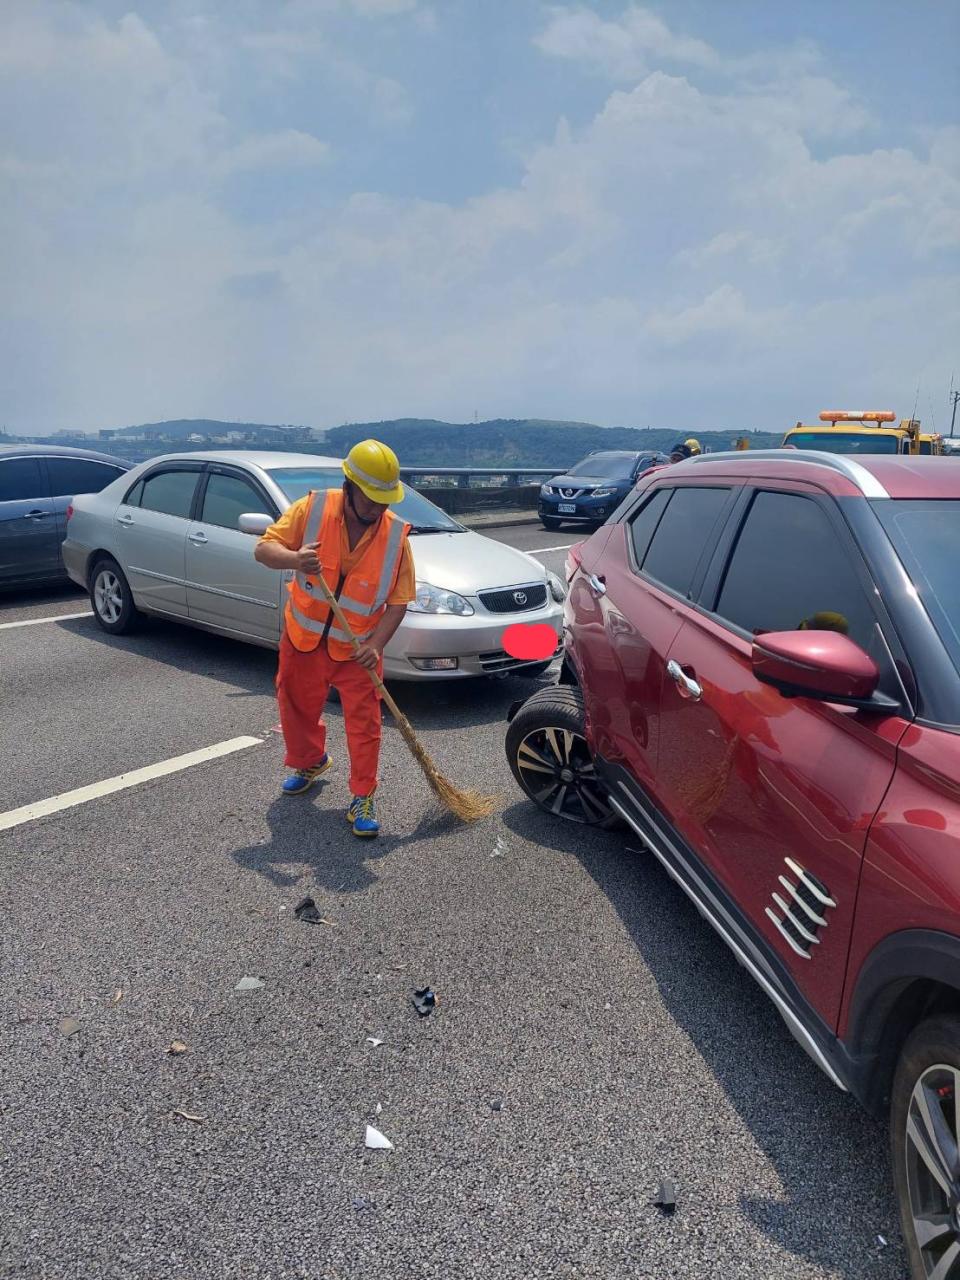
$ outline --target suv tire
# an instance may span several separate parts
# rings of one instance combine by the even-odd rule
[[[103,630],[112,635],[122,635],[134,630],[144,617],[135,606],[131,589],[120,566],[110,556],[102,556],[95,564],[91,572],[89,593],[95,618]]]
[[[958,1111],[960,1107],[960,1016],[953,1014],[934,1017],[918,1026],[907,1040],[898,1063],[891,1095],[891,1151],[893,1174],[905,1243],[914,1280],[924,1280],[945,1263],[944,1275],[960,1275],[960,1167],[957,1163]],[[944,1178],[951,1190],[945,1190],[929,1170],[929,1161],[939,1164],[944,1154],[954,1166]],[[928,1161],[921,1158],[920,1147],[927,1145]],[[944,1261],[949,1253],[954,1263]]]
[[[528,797],[543,810],[556,816],[586,825],[608,827],[616,825],[619,821],[607,802],[606,793],[597,775],[586,742],[583,696],[579,687],[551,686],[536,693],[524,703],[511,722],[507,732],[505,746],[508,762],[516,780]]]

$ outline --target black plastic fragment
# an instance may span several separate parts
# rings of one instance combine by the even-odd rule
[[[412,1001],[419,1016],[426,1017],[430,1015],[436,1004],[436,996],[431,988],[428,986],[421,989],[414,990]]]
[[[658,1197],[654,1202],[664,1215],[669,1216],[675,1212],[676,1204],[676,1198],[674,1185],[672,1181],[668,1179],[661,1179]]]
[[[312,897],[307,896],[295,907],[294,912],[297,919],[309,923],[317,924],[321,923],[321,918],[320,913]]]

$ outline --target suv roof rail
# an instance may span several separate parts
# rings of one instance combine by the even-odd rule
[[[848,479],[868,498],[889,498],[889,493],[873,473],[856,461],[845,455],[813,450],[764,449],[747,451],[733,451],[695,456],[677,465],[682,466],[701,465],[705,463],[735,461],[741,464],[772,460],[826,467],[842,474]]]

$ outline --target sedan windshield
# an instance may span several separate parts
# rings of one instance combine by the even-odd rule
[[[790,434],[786,442],[800,449],[812,449],[845,454],[894,454],[898,452],[899,442],[896,436],[875,434],[845,434],[841,432],[827,431],[823,432],[807,432]]]
[[[567,476],[584,476],[602,478],[627,478],[631,473],[635,455],[627,453],[599,453],[587,457],[568,470]]]
[[[414,533],[447,532],[465,532],[464,528],[426,498],[405,484],[403,500],[390,508],[411,525]],[[293,468],[270,468],[268,473],[291,502],[298,500],[312,490],[323,490],[342,487],[344,478],[342,470],[317,467],[297,467]]]
[[[886,500],[875,503],[874,507],[908,572],[923,604],[956,666],[960,669],[960,577],[957,572],[957,556],[960,545],[960,500]]]

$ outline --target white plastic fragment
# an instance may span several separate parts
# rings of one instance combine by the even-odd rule
[[[251,976],[243,976],[235,986],[235,990],[240,991],[247,991],[262,988],[265,984],[261,979]]]
[[[376,1037],[368,1036],[366,1039],[367,1042],[371,1044],[374,1048],[379,1047],[384,1043],[384,1040]]]
[[[382,1105],[378,1102],[375,1109],[375,1114],[378,1116],[382,1114]]]
[[[380,1131],[367,1124],[365,1135],[365,1146],[369,1149],[393,1150],[394,1146]]]
[[[498,836],[494,847],[489,856],[491,858],[505,857],[508,849],[508,847],[504,841],[502,836]]]

